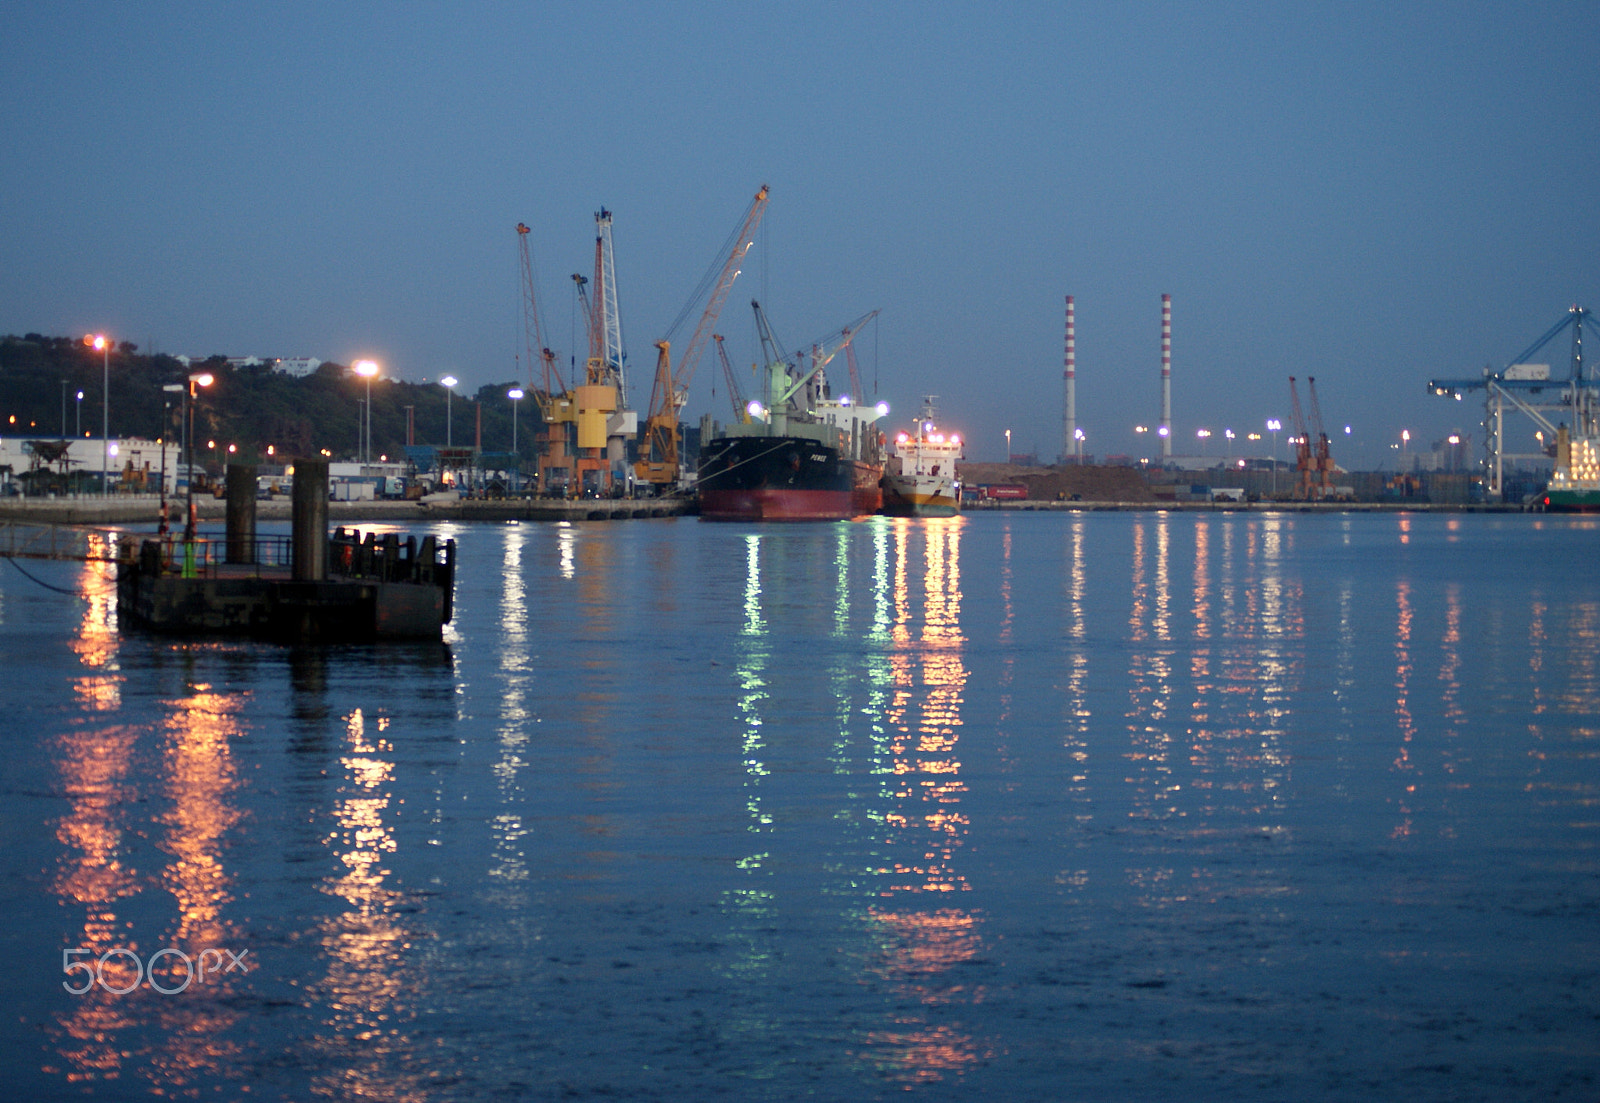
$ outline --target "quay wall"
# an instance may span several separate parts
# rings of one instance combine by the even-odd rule
[[[539,499],[328,502],[329,521],[423,523],[444,519],[463,521],[550,521],[611,520],[677,516],[690,511],[684,499]],[[97,496],[42,498],[15,498],[0,500],[0,521],[74,525],[153,524],[159,520],[159,497],[153,496],[115,495],[109,498]],[[291,504],[287,497],[257,502],[258,521],[290,520]],[[226,514],[226,501],[208,496],[194,499],[198,518],[205,521],[224,521]],[[168,499],[169,526],[176,530],[183,526],[184,500]]]

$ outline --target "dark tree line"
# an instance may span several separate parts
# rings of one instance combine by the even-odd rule
[[[186,366],[173,356],[140,354],[136,345],[125,341],[110,352],[108,362],[80,339],[31,334],[0,338],[0,433],[12,438],[51,440],[83,434],[99,439],[102,425],[102,376],[109,375],[109,428],[111,436],[178,439],[181,395],[162,390],[165,384],[182,384],[190,374],[209,372],[215,381],[200,391],[193,415],[197,454],[204,459],[207,441],[216,441],[219,458],[232,443],[241,458],[264,460],[271,445],[275,457],[317,454],[326,448],[337,460],[357,457],[367,382],[338,363],[326,363],[302,379],[273,370],[271,365],[230,365],[222,354]],[[482,386],[474,397],[458,393],[448,403],[443,387],[378,377],[372,382],[372,456],[404,457],[408,406],[413,409],[416,444],[444,445],[447,434],[447,404],[454,444],[469,447],[476,442],[480,407],[484,452],[511,451],[513,406],[506,394],[511,382]],[[517,450],[525,459],[533,457],[538,414],[531,397],[522,401],[517,414]]]

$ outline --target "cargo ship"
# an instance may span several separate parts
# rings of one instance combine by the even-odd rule
[[[848,396],[832,397],[825,370],[826,363],[843,347],[853,329],[846,327],[844,341],[830,350],[819,346],[798,357],[771,357],[764,371],[765,397],[746,404],[738,420],[726,426],[712,425],[708,440],[702,446],[697,482],[700,517],[704,520],[838,520],[877,513],[882,504],[881,480],[885,439],[876,422],[888,412],[887,404],[860,406]],[[757,306],[758,321],[765,322]]]
[[[1546,512],[1568,512],[1587,513],[1600,512],[1600,438],[1589,436],[1573,436],[1564,426],[1557,430],[1555,464],[1552,478],[1541,498],[1541,504]]]
[[[883,477],[883,511],[886,515],[945,517],[952,516],[958,511],[961,491],[956,462],[963,458],[961,437],[955,433],[946,433],[936,423],[932,396],[927,396],[917,424],[911,432],[900,431],[891,443]]]

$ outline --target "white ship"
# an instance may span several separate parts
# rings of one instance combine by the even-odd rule
[[[943,431],[935,422],[933,396],[926,396],[923,411],[913,431],[900,431],[891,443],[883,480],[883,513],[893,516],[953,516],[959,510],[960,490],[957,462],[963,458],[960,434]]]

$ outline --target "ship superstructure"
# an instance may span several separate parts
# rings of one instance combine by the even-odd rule
[[[957,464],[963,457],[963,445],[960,434],[943,430],[935,419],[934,396],[926,396],[921,415],[912,430],[898,432],[890,445],[883,480],[883,513],[895,516],[952,516],[959,510],[960,488]]]
[[[763,397],[748,402],[740,419],[713,432],[711,440],[702,447],[698,484],[701,518],[713,520],[835,520],[873,513],[880,507],[884,437],[875,423],[888,412],[887,404],[861,406],[849,395],[832,396],[825,367],[845,347],[876,310],[797,355],[782,355],[759,304],[753,303],[766,357],[766,367],[758,369]]]

